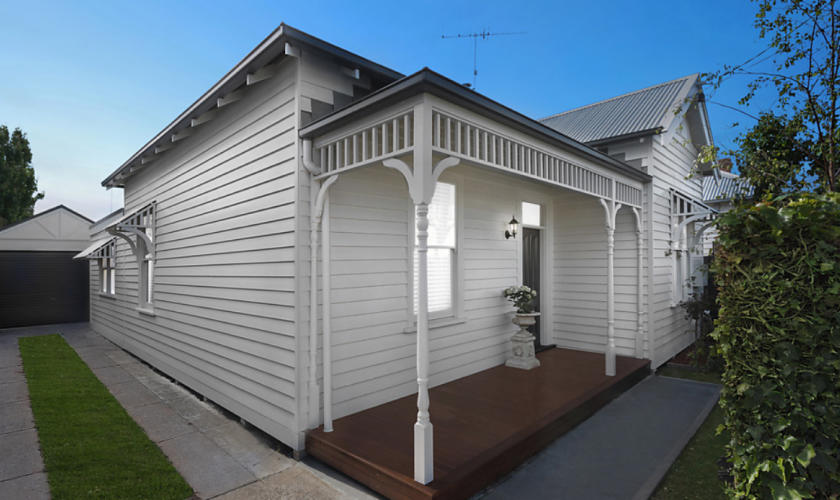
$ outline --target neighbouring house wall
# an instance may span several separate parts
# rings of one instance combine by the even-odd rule
[[[137,312],[138,275],[136,262],[126,243],[118,239],[116,298],[99,295],[98,263],[91,262],[91,319],[94,329],[135,355],[292,447],[297,445],[296,400],[295,236],[296,130],[296,60],[288,58],[277,76],[244,89],[241,100],[219,109],[219,114],[127,182],[125,190],[125,214],[129,214],[156,200],[156,254],[153,290],[154,317]]]
[[[404,331],[409,324],[411,302],[409,285],[410,229],[413,208],[403,176],[379,165],[343,173],[331,189],[332,314],[334,411],[336,417],[353,413],[416,392],[416,333]],[[516,330],[512,323],[512,307],[502,298],[502,289],[521,281],[521,237],[506,240],[503,234],[512,213],[518,213],[521,200],[544,204],[549,221],[553,218],[552,200],[562,190],[473,167],[458,166],[444,173],[440,181],[458,184],[459,251],[463,266],[460,273],[463,293],[460,323],[430,328],[431,384],[438,385],[501,364],[507,357],[510,337]],[[550,340],[550,302],[542,309],[547,316],[544,341]],[[551,280],[546,279],[543,288],[550,301],[551,294]],[[553,229],[550,225],[543,237],[550,244]]]
[[[607,341],[607,242],[605,211],[596,198],[582,194],[560,191],[555,199],[554,208],[555,229],[554,234],[554,281],[555,291],[554,340],[558,346],[587,351],[605,352]],[[637,241],[635,217],[628,206],[618,212],[616,220],[614,265],[615,287],[615,334],[617,355],[634,356],[637,327]],[[643,266],[643,299],[647,289],[644,277],[647,269]]]

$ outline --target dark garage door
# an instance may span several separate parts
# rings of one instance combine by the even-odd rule
[[[74,252],[30,252],[0,251],[0,328],[69,322],[88,321],[89,315],[88,287],[89,279],[89,265],[87,260],[72,260]]]

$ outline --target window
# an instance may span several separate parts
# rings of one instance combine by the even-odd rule
[[[438,182],[433,199],[429,206],[428,251],[427,257],[428,283],[428,309],[431,317],[441,317],[451,315],[453,311],[455,275],[456,233],[456,185],[448,183]],[[415,234],[415,248],[413,258],[413,266],[414,272],[413,309],[415,315],[418,310],[418,253],[416,249],[417,241]]]
[[[116,253],[115,242],[111,241],[102,248],[99,260],[100,278],[100,292],[104,294],[115,295],[116,271]]]
[[[695,233],[695,222],[707,217],[711,217],[713,212],[708,206],[677,191],[672,188],[670,201],[671,237],[671,244],[670,248],[672,263],[672,305],[676,305],[690,298],[696,287],[702,286],[704,278],[698,269],[702,264],[702,258],[693,258],[692,254],[697,252],[696,246],[698,242]]]
[[[541,215],[541,205],[527,202],[522,202],[522,224],[526,226],[533,226],[538,227],[542,226]]]
[[[150,258],[152,249],[145,249],[145,253],[142,264],[140,280],[141,308],[152,309],[153,297],[154,260]],[[153,211],[142,216],[141,220],[142,230],[148,237],[154,246],[153,217]]]

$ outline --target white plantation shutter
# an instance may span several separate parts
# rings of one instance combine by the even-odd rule
[[[429,207],[429,232],[427,261],[428,275],[428,304],[429,312],[438,314],[453,310],[453,266],[456,243],[455,200],[455,185],[446,183],[438,182],[432,201]],[[415,248],[414,255],[414,292],[414,314],[418,309],[418,253]],[[415,246],[417,241],[415,236]]]

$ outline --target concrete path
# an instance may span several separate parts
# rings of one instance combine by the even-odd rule
[[[38,438],[29,401],[29,394],[17,343],[20,333],[0,334],[0,499],[49,499],[50,495]]]
[[[61,333],[118,401],[161,449],[200,497],[227,500],[291,498],[314,499],[345,499],[378,498],[373,492],[315,460],[296,461],[277,451],[279,445],[190,393],[91,330],[87,323],[0,330],[0,498],[49,499],[49,492],[16,340],[21,336]],[[647,499],[718,399],[719,385],[656,376],[647,378],[499,482],[475,497],[490,499]]]
[[[475,497],[487,500],[527,499],[648,499],[673,462],[713,408],[718,399],[720,386],[701,382],[657,376],[651,376],[603,408],[592,417],[556,441],[501,481]]]
[[[369,491],[331,471],[325,471],[294,460],[278,451],[279,446],[264,434],[243,425],[236,419],[197,398],[194,394],[160,374],[95,332],[85,323],[0,330],[0,451],[0,498],[49,498],[49,494],[17,347],[17,337],[60,333],[132,417],[161,449],[201,499],[222,498],[228,500],[258,498],[347,499],[374,498]]]

